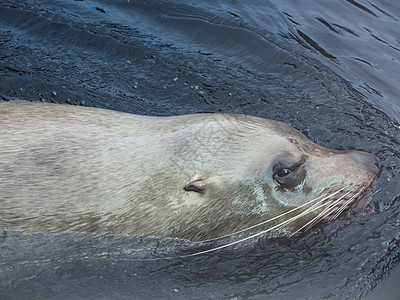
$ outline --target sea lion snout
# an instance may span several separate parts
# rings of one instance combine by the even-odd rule
[[[365,152],[363,152],[354,150],[352,151],[347,151],[351,158],[357,163],[360,168],[364,169],[368,172],[373,174],[376,175],[379,173],[380,163],[378,159],[375,155]]]

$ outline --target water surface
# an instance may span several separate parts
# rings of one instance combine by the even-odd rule
[[[378,155],[382,165],[382,173],[377,183],[378,191],[371,203],[373,212],[356,216],[343,216],[329,225],[322,225],[296,238],[265,240],[195,257],[148,261],[139,258],[159,256],[167,251],[152,241],[141,241],[131,237],[99,236],[64,233],[56,234],[36,233],[24,234],[6,230],[0,236],[0,299],[158,299],[162,298],[185,299],[343,299],[389,297],[397,292],[400,233],[399,135],[400,107],[399,88],[400,33],[399,29],[400,5],[392,1],[245,1],[122,1],[2,0],[0,4],[0,97],[4,100],[21,99],[101,107],[145,115],[171,115],[206,112],[243,113],[283,121],[297,128],[317,143],[330,148],[363,150]],[[395,292],[382,296],[389,287]]]

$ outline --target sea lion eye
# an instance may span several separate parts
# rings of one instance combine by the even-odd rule
[[[275,175],[281,178],[286,176],[290,174],[292,171],[291,169],[287,168],[280,168],[280,169],[276,171]]]
[[[275,169],[273,176],[274,181],[276,182],[283,187],[285,187],[291,183],[296,177],[297,170],[299,166],[300,165],[297,165],[293,166],[289,166],[291,167],[283,166],[277,166]]]
[[[276,164],[273,168],[273,180],[283,188],[286,189],[290,189],[299,184],[301,180],[303,180],[306,173],[303,166],[307,160],[307,155],[302,155],[298,161],[290,163],[286,162],[280,162]]]

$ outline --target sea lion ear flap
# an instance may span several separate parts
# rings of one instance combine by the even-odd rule
[[[208,185],[208,180],[206,179],[197,179],[199,180],[195,180],[187,184],[184,188],[185,191],[191,191],[203,194],[205,191],[207,183]]]

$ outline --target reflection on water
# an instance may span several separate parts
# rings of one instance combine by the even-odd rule
[[[204,112],[242,113],[280,120],[289,123],[323,146],[339,149],[359,149],[378,155],[382,165],[382,173],[378,182],[378,191],[372,203],[375,212],[362,216],[341,218],[332,224],[322,226],[296,239],[264,240],[254,244],[199,257],[170,260],[142,261],[137,259],[141,244],[129,237],[92,237],[66,233],[57,235],[39,233],[25,235],[5,231],[0,237],[0,298],[73,298],[161,298],[264,298],[269,296],[278,299],[300,298],[319,299],[326,297],[336,299],[365,297],[398,263],[399,249],[399,126],[400,115],[399,84],[400,35],[399,30],[400,6],[394,1],[332,1],[321,3],[317,1],[290,2],[280,1],[150,1],[16,1],[3,0],[0,6],[0,97],[5,100],[17,98],[102,107],[148,115],[171,115]],[[145,254],[158,255],[171,248],[145,248]]]

